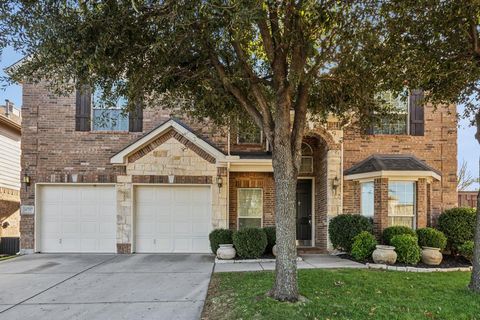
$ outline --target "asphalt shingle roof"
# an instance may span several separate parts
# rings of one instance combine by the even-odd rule
[[[375,154],[356,164],[344,172],[344,175],[349,175],[380,171],[432,171],[440,175],[441,173],[429,166],[424,162],[412,155],[405,155],[391,154],[385,155]]]

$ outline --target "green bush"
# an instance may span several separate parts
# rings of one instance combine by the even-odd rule
[[[473,241],[476,217],[476,209],[472,208],[454,208],[447,210],[439,216],[438,225],[438,229],[444,233],[447,238],[447,247],[451,250],[455,252],[459,246],[468,241]]]
[[[472,241],[468,241],[458,247],[458,249],[459,253],[471,262],[473,262],[473,258],[474,242]]]
[[[407,234],[416,237],[416,234],[414,230],[408,227],[404,226],[393,226],[387,228],[383,230],[382,235],[382,240],[385,245],[391,245],[391,241],[394,236],[399,235]]]
[[[331,241],[334,248],[341,249],[347,252],[351,252],[354,237],[364,231],[369,231],[367,232],[373,233],[373,225],[370,219],[360,215],[346,214],[342,214],[335,217],[330,221],[329,226],[329,236]]]
[[[374,235],[366,231],[364,231],[354,237],[354,240],[351,253],[354,258],[359,261],[364,261],[371,257],[372,254],[376,247],[377,243],[376,239],[375,239]]]
[[[447,239],[444,234],[440,231],[433,228],[430,228],[426,227],[428,228],[423,228],[416,231],[418,239],[418,244],[422,247],[429,247],[440,248],[441,250],[445,249],[447,243]]]
[[[216,229],[212,231],[211,231],[209,235],[210,245],[212,251],[215,255],[218,249],[220,244],[231,244],[233,243],[232,239],[232,235],[233,231],[228,229]]]
[[[274,227],[265,227],[263,229],[267,237],[267,246],[265,250],[266,253],[271,253],[272,251],[273,246],[276,244],[276,228]]]
[[[421,257],[421,250],[418,244],[418,240],[416,236],[413,236],[409,234],[401,234],[394,236],[391,240],[391,245],[393,245],[397,254],[397,261],[402,262],[407,264],[416,265],[420,261]]]
[[[267,246],[267,236],[263,229],[257,228],[245,228],[233,233],[233,243],[238,255],[244,258],[258,258],[264,253]]]

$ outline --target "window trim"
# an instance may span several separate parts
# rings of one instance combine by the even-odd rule
[[[367,180],[369,181],[364,181],[359,183],[360,185],[360,215],[364,216],[364,217],[371,218],[373,219],[375,216],[375,185],[374,180]],[[363,202],[363,196],[362,198],[363,193],[362,189],[362,185],[367,184],[365,183],[369,183],[373,185],[373,211],[371,216],[368,216],[364,215],[363,210],[362,212],[363,206],[362,207]]]
[[[393,217],[413,217],[412,226],[410,227],[414,230],[418,229],[417,228],[417,214],[418,216],[417,207],[417,181],[413,180],[389,180],[388,183],[388,194],[387,203],[388,203],[390,195],[390,183],[405,182],[409,182],[413,184],[413,216],[411,215],[390,215],[390,209],[387,213],[387,222],[389,228],[390,226],[390,218]]]
[[[302,151],[304,145],[308,147],[309,151],[307,155],[303,155],[303,151],[301,157],[301,162],[299,170],[299,173],[304,174],[309,174],[313,173],[314,163],[314,151],[312,147],[309,143],[305,142],[302,142]],[[302,162],[304,158],[307,159],[311,159],[309,171],[302,171],[301,172]]]
[[[402,134],[401,134],[379,133],[375,132],[376,127],[374,124],[372,129],[373,135],[380,136],[409,136],[410,134],[410,123],[411,105],[410,101],[411,93],[409,90],[408,94],[406,104],[407,102],[407,108],[406,112],[396,112],[396,114],[402,114],[406,115],[406,132]]]
[[[240,195],[240,191],[243,190],[260,190],[261,192],[261,207],[260,228],[263,228],[264,205],[264,193],[263,188],[254,188],[245,187],[241,188],[237,188],[237,230],[240,230],[240,218],[254,218],[258,219],[258,217],[244,217],[240,215],[240,200],[239,202]]]

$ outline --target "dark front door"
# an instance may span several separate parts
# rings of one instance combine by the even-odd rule
[[[310,246],[312,243],[312,179],[299,179],[297,183],[296,198],[296,212],[297,218],[296,229],[297,245],[302,246]]]

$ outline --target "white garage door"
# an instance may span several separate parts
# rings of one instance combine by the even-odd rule
[[[136,238],[135,246],[137,252],[151,253],[155,252],[162,253],[178,252],[201,253],[209,253],[209,244],[208,235],[211,229],[211,195],[209,186],[140,186],[135,188]]]
[[[116,252],[116,199],[114,186],[82,186],[78,185],[72,186],[50,186],[39,186],[37,197],[39,208],[39,234],[37,238],[39,242],[38,251],[45,252],[78,252],[93,253]]]

